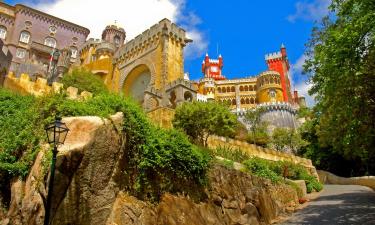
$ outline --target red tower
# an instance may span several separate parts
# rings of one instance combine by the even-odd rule
[[[202,73],[203,73],[205,78],[212,78],[216,80],[225,80],[226,78],[222,75],[223,61],[222,57],[220,54],[218,59],[210,59],[207,53],[202,63]]]
[[[291,90],[290,85],[289,72],[290,66],[288,60],[285,46],[282,44],[279,52],[268,54],[265,57],[266,62],[268,66],[268,69],[274,71],[278,72],[280,74],[280,78],[281,84],[283,91],[283,98],[285,102],[289,102],[292,101]]]

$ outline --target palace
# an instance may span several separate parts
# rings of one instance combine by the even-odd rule
[[[222,72],[223,65],[223,58],[220,54],[218,59],[210,59],[207,53],[202,63],[202,72],[204,76],[197,84],[199,88],[198,89],[197,99],[200,101],[208,101],[213,100],[226,103],[231,107],[232,111],[242,117],[247,110],[262,106],[268,110],[262,115],[263,119],[268,121],[270,125],[295,128],[297,125],[294,117],[296,109],[301,106],[305,106],[305,101],[304,97],[299,97],[297,91],[294,91],[292,97],[289,72],[290,67],[287,56],[286,47],[282,45],[280,51],[272,54],[266,54],[265,59],[268,67],[267,71],[261,73],[257,76],[237,79],[226,79]]]
[[[86,28],[53,16],[21,4],[17,4],[13,6],[0,2],[0,37],[3,52],[9,52],[10,57],[5,68],[18,76],[23,73],[29,74],[32,79],[36,79],[38,77],[42,77],[46,78],[49,73],[51,53],[56,49],[60,51],[61,55],[57,68],[59,74],[66,72],[72,64],[74,64],[78,56],[78,48],[85,42],[90,31]]]
[[[254,77],[246,77],[238,79],[227,79],[222,71],[224,65],[221,54],[217,59],[211,59],[207,54],[202,63],[203,78],[199,82],[189,80],[184,72],[184,58],[183,51],[185,46],[192,41],[186,37],[186,31],[167,19],[162,20],[126,43],[126,31],[117,24],[105,26],[100,39],[86,39],[90,31],[88,29],[20,4],[13,6],[0,2],[0,43],[2,50],[0,57],[4,61],[1,65],[11,73],[12,87],[16,89],[18,84],[24,92],[33,93],[48,93],[47,89],[43,90],[32,88],[37,84],[46,84],[45,77],[53,78],[47,83],[50,84],[71,68],[84,68],[101,78],[109,90],[126,96],[130,96],[139,102],[148,113],[154,115],[155,119],[162,119],[166,117],[173,117],[173,109],[178,105],[187,101],[218,101],[228,104],[233,112],[237,114],[241,120],[247,110],[259,107],[266,108],[266,112],[262,114],[262,119],[269,121],[269,125],[296,128],[295,114],[298,107],[305,104],[303,97],[299,97],[295,90],[292,96],[291,90],[289,72],[290,67],[285,46],[282,45],[279,52],[266,55],[265,59],[269,69]],[[18,81],[20,77],[29,79],[36,84],[26,87],[24,82]],[[61,52],[60,56],[55,59],[51,55],[57,49]],[[5,78],[0,79],[0,84],[11,84]],[[51,62],[55,63],[51,73]]]

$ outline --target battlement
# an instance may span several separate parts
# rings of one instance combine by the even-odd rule
[[[282,53],[279,51],[280,52],[276,52],[268,54],[265,55],[265,59],[266,61],[273,60],[278,60],[280,59],[281,61],[282,57]]]
[[[259,74],[258,77],[267,76],[271,75],[276,76],[274,75],[279,76],[280,76],[280,73],[276,71],[272,70],[268,70],[266,71],[265,71]]]
[[[166,85],[166,89],[167,91],[179,85],[183,85],[185,87],[190,89],[194,91],[196,91],[196,88],[193,83],[187,80],[181,79],[182,78],[178,79]]]
[[[190,41],[186,37],[186,31],[181,28],[167,19],[162,19],[159,23],[154,25],[137,36],[133,39],[128,42],[122,47],[118,51],[115,56],[115,60],[121,57],[129,52],[146,47],[151,47],[150,43],[159,39],[161,34],[169,35],[171,37],[185,44]]]
[[[89,48],[93,46],[97,46],[98,44],[102,43],[102,40],[101,39],[97,39],[91,38],[85,42],[80,49],[79,52],[82,53],[82,51]]]
[[[217,59],[209,59],[209,62],[215,64],[219,64],[219,60]]]
[[[42,78],[37,78],[36,81],[31,81],[29,74],[21,74],[19,78],[15,76],[13,72],[10,72],[6,78],[4,83],[4,87],[11,90],[21,94],[31,94],[38,97],[47,95],[51,93],[60,93],[63,89],[63,83],[53,82],[51,86],[48,83],[46,79]],[[65,90],[69,99],[85,100],[92,97],[92,93],[84,91],[78,94],[78,88],[73,87],[69,87]]]

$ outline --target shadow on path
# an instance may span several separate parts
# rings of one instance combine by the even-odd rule
[[[292,215],[290,219],[282,223],[281,225],[301,225],[299,224],[324,225],[347,224],[375,225],[375,192],[368,188],[354,185],[325,185],[325,188],[320,197],[313,201],[305,208]]]

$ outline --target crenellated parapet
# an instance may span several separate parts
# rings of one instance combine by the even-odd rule
[[[186,32],[181,28],[167,19],[162,19],[159,23],[154,25],[133,39],[128,42],[115,53],[114,62],[119,64],[119,69],[125,66],[129,63],[147,53],[155,49],[161,42],[162,36],[170,38],[172,42],[178,45],[184,46],[192,40],[186,39]]]
[[[183,87],[191,90],[192,91],[196,92],[197,90],[196,86],[190,81],[182,79],[178,79],[172,82],[167,84],[165,90],[168,91],[171,89],[172,89],[178,86],[183,86]]]
[[[42,78],[38,78],[33,82],[28,74],[21,74],[20,77],[16,77],[13,72],[10,72],[6,78],[4,83],[4,87],[18,93],[23,94],[30,94],[38,97],[47,95],[53,93],[59,93],[63,90],[66,92],[69,99],[84,100],[92,97],[92,93],[85,91],[79,93],[78,88],[72,87],[68,87],[65,91],[63,88],[63,83],[53,82],[51,86],[48,84],[47,79]]]

